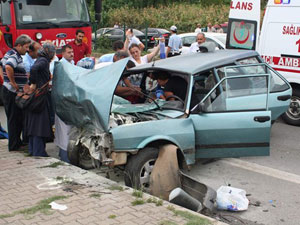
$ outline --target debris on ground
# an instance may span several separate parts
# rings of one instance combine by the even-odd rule
[[[249,201],[246,196],[246,192],[245,190],[227,186],[221,186],[217,191],[217,201],[216,199],[217,204],[217,208],[221,210],[236,211],[243,211],[248,209]]]
[[[67,206],[66,205],[62,205],[57,203],[53,201],[53,202],[50,203],[49,205],[50,205],[52,209],[57,210],[63,211],[67,209]]]

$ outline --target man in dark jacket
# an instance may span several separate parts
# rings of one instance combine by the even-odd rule
[[[7,119],[7,123],[9,136],[8,150],[11,151],[16,150],[20,150],[22,143],[20,136],[23,129],[23,111],[15,105],[15,101],[16,93],[20,90],[22,90],[24,86],[27,82],[27,77],[23,62],[21,55],[23,55],[29,50],[29,46],[32,40],[28,35],[20,35],[15,42],[14,48],[8,51],[4,56],[2,60],[3,68],[3,75],[4,79],[3,90],[3,101],[6,115]]]

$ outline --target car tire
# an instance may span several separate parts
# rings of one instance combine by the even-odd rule
[[[145,190],[146,190],[146,192],[150,185],[150,177],[153,167],[158,156],[159,150],[156,148],[150,147],[146,147],[138,152],[136,155],[133,155],[129,158],[125,168],[124,177],[125,185],[131,187],[138,189]]]
[[[288,110],[282,115],[282,119],[288,124],[296,126],[300,126],[300,90],[294,88],[293,90],[293,94],[292,94],[290,106]]]
[[[80,145],[76,145],[74,140],[69,140],[68,149],[67,148],[68,157],[72,165],[74,165],[79,167],[83,169],[90,169],[94,168],[92,159],[90,155],[89,150]]]

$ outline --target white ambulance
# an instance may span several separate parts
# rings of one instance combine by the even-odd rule
[[[289,109],[282,117],[288,124],[300,126],[300,0],[269,0],[265,12],[261,30],[259,29],[260,25],[260,18],[261,12],[260,8],[261,4],[260,0],[232,0],[230,8],[229,23],[228,28],[226,48],[236,48],[257,50],[265,61],[271,65],[276,70],[288,80],[293,89],[293,95],[291,99],[291,103]]]

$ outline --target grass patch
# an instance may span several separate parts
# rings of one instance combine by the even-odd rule
[[[113,185],[108,188],[111,190],[125,191],[124,190],[124,188],[122,186],[118,185]]]
[[[177,223],[171,221],[165,220],[166,221],[162,221],[158,224],[161,225],[177,225]]]
[[[162,206],[163,204],[163,200],[159,199],[156,203],[156,206]]]
[[[111,219],[115,219],[116,217],[116,215],[109,215],[108,218]]]
[[[139,198],[142,198],[143,196],[143,192],[139,190],[134,190],[132,194],[132,196]]]
[[[152,197],[148,199],[147,198],[147,203],[155,203],[156,206],[162,206],[163,204],[163,200],[161,199],[157,199],[153,197]]]
[[[65,163],[61,162],[54,162],[54,163],[44,166],[38,168],[57,168],[59,166],[65,166]]]
[[[137,199],[132,202],[131,201],[132,206],[140,205],[145,204],[145,201],[142,199],[139,198]]]
[[[102,195],[98,193],[94,193],[92,194],[88,197],[96,198],[100,198],[101,196]]]
[[[0,219],[11,217],[16,216],[14,215],[22,214],[25,216],[31,215],[36,213],[39,212],[43,213],[44,214],[49,215],[50,213],[51,206],[49,204],[54,201],[64,199],[69,197],[67,196],[53,196],[53,197],[42,200],[32,207],[20,210],[14,212],[9,214],[2,214],[0,215]]]
[[[186,219],[187,221],[186,225],[211,225],[212,223],[208,220],[199,216],[193,214],[187,211],[177,210],[172,206],[168,206],[167,209],[173,212],[175,216],[179,216]]]
[[[73,181],[72,180],[72,179],[65,177],[58,176],[55,178],[58,182],[59,180],[61,184],[72,185],[77,185],[77,183]]]

